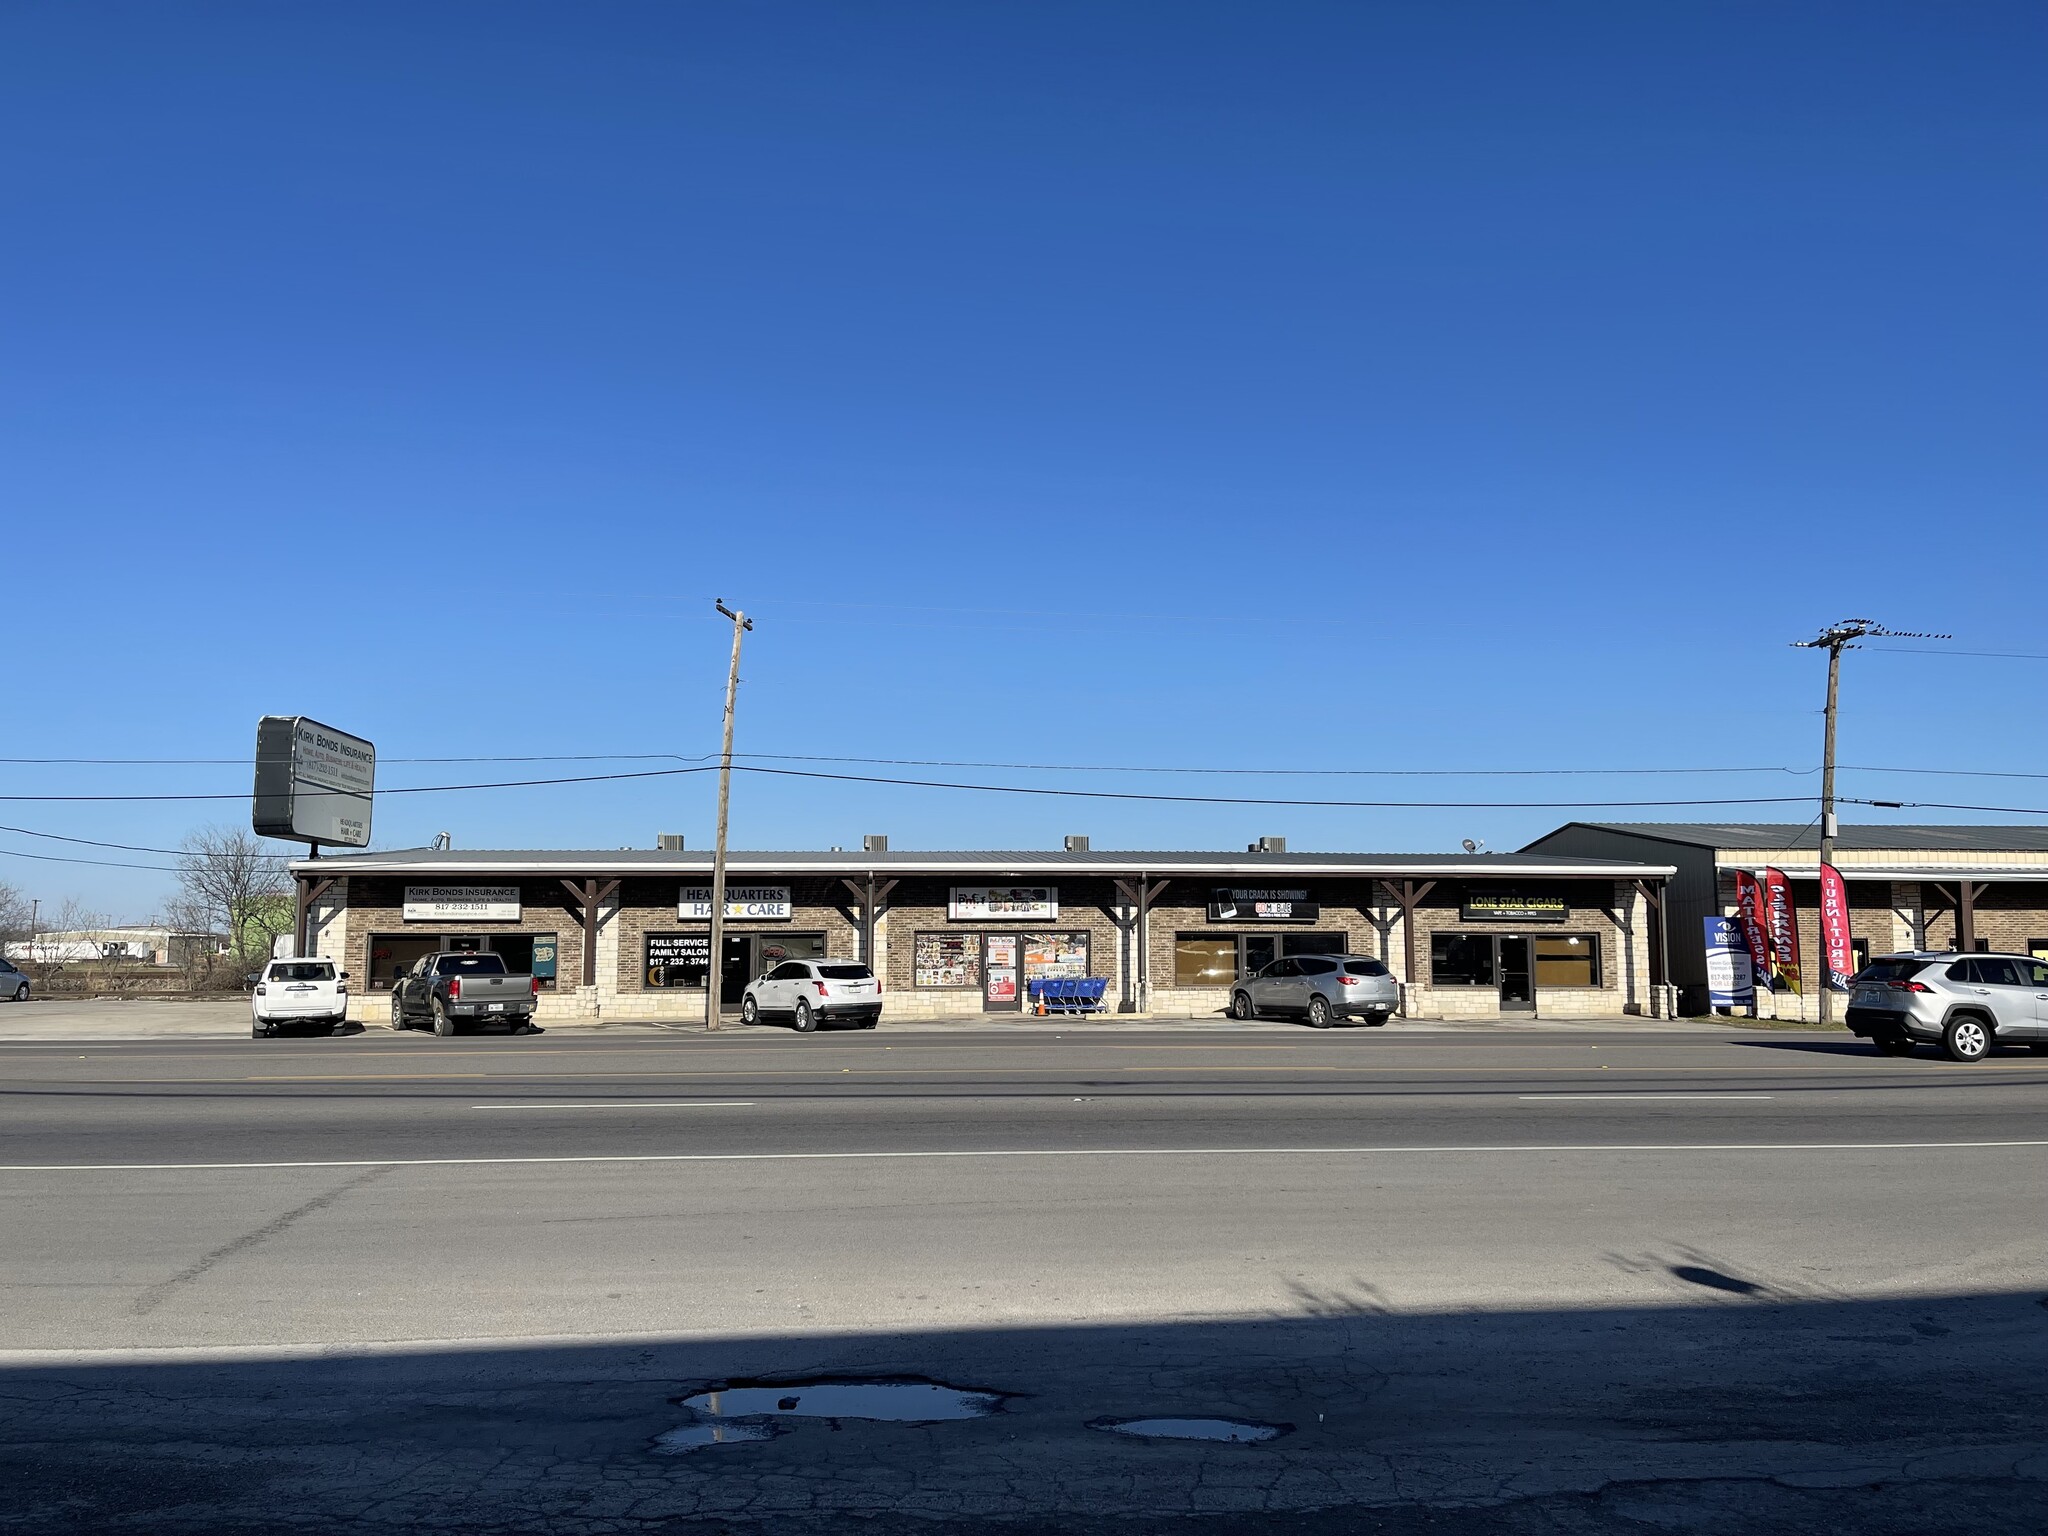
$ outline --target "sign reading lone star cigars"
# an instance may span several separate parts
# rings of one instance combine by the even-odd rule
[[[325,845],[365,848],[370,840],[375,764],[374,744],[304,717],[264,717],[259,721],[251,825],[258,835]]]

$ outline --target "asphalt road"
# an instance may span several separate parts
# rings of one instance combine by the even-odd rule
[[[0,1045],[0,1487],[0,1530],[835,1530],[873,1514],[935,1530],[1121,1530],[1170,1517],[1176,1530],[2040,1530],[2048,1496],[2047,1057],[2007,1053],[1979,1066],[1881,1058],[1842,1037],[1765,1034],[932,1035],[875,1033],[593,1040],[573,1036]],[[770,1414],[775,1438],[658,1455],[656,1437],[693,1419],[673,1401],[707,1384],[915,1375],[1000,1396],[990,1418],[925,1426]],[[1087,1427],[1092,1419],[1217,1413],[1286,1428],[1258,1445],[1136,1440]]]

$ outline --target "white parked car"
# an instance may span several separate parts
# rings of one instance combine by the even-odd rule
[[[742,1019],[749,1026],[765,1018],[787,1018],[799,1032],[811,1032],[822,1021],[846,1020],[862,1028],[873,1028],[878,1023],[882,1007],[879,983],[865,963],[829,960],[784,961],[747,986],[742,998]]]
[[[332,961],[315,959],[285,959],[268,961],[252,989],[252,1036],[263,1039],[301,1026],[319,1033],[330,1033],[345,1020],[348,998],[348,972],[338,971]]]

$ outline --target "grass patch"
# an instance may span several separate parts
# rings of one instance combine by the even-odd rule
[[[1761,1019],[1710,1014],[1703,1016],[1690,1016],[1689,1022],[1724,1028],[1757,1031],[1803,1031],[1845,1035],[1849,1033],[1846,1025],[1838,1021],[1826,1024],[1778,1019]]]

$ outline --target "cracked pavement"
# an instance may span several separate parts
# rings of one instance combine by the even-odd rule
[[[871,1042],[808,1042],[794,1088],[759,1041],[678,1048],[623,1091],[676,1098],[658,1071],[745,1071],[757,1115],[718,1122],[630,1112],[571,1130],[470,1126],[471,1078],[305,1086],[334,1054],[190,1054],[16,1067],[3,1160],[21,1166],[25,1144],[105,1147],[98,1172],[0,1171],[0,1532],[714,1532],[839,1530],[1209,1532],[2039,1531],[2048,1501],[2048,1243],[2039,1220],[2041,1074],[1901,1073],[1894,1064],[1780,1050],[1767,1058],[1783,1110],[1601,1105],[1573,1112],[1573,1151],[1512,1090],[1574,1082],[1549,1043],[1396,1045],[1362,1064],[1339,1039],[1270,1059],[1200,1053],[1123,1089],[1107,1056],[1006,1077],[1001,1047],[962,1057],[906,1045],[878,1086],[834,1081],[877,1060]],[[1010,1395],[992,1417],[924,1425],[785,1417],[776,1437],[659,1456],[654,1439],[692,1419],[678,1400],[725,1380],[913,1376]],[[1758,1057],[1735,1042],[1580,1042],[1608,1077],[1732,1074]],[[1140,1440],[1085,1428],[1091,1419],[1202,1415],[1292,1425],[1260,1445]],[[465,1144],[507,1161],[482,1166],[332,1165],[346,1141],[394,1137],[397,1111],[412,1153]],[[480,1041],[492,1102],[563,1096],[537,1064]],[[106,1169],[144,1146],[177,1163],[298,1150],[297,1166]],[[572,1159],[652,1148],[740,1152],[719,1164]],[[1137,1155],[1014,1159],[1012,1150],[1080,1141]],[[1792,1142],[1858,1142],[1883,1124],[1893,1145],[1823,1155]],[[570,1064],[610,1072],[632,1057],[588,1047]],[[832,1143],[918,1155],[835,1160]],[[1060,1073],[1096,1084],[1084,1109]],[[1236,1154],[1231,1138],[1300,1155]]]

